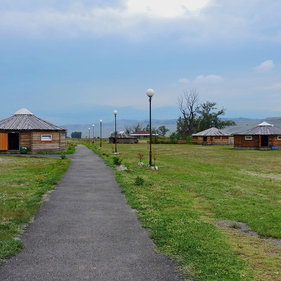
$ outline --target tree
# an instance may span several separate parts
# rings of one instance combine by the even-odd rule
[[[126,134],[130,134],[134,131],[133,130],[131,127],[127,126],[125,126],[125,132]]]
[[[82,133],[83,132],[72,132],[71,134],[71,138],[74,138],[81,139]]]
[[[199,97],[198,93],[196,89],[193,89],[189,91],[185,91],[183,95],[178,98],[178,103],[180,111],[182,115],[178,120],[177,125],[177,131],[178,135],[185,136],[191,136],[193,132],[196,119],[197,113],[199,109]]]
[[[164,126],[159,126],[157,130],[158,134],[162,136],[165,136],[166,134],[169,130],[169,129],[165,127],[167,126],[162,125]]]
[[[142,130],[142,124],[140,123],[138,123],[134,125],[133,126],[132,128],[134,132],[137,132]]]
[[[202,131],[212,127],[217,127],[215,128],[221,129],[227,126],[232,126],[237,124],[234,121],[230,120],[224,120],[219,117],[225,114],[225,109],[221,109],[217,110],[215,102],[211,102],[207,101],[206,102],[201,104],[199,109],[198,112],[200,114],[198,120],[198,131]]]

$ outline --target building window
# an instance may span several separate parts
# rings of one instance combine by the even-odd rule
[[[281,136],[277,136],[277,140],[281,140]]]
[[[248,141],[252,140],[252,136],[245,136],[245,140],[250,140]]]
[[[41,142],[51,142],[52,140],[52,135],[41,135]]]

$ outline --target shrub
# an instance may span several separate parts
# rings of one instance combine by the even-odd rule
[[[66,157],[65,152],[61,152],[61,159],[65,159]]]
[[[143,178],[138,176],[139,177],[136,177],[135,181],[135,185],[140,186],[142,186],[144,183],[144,179]]]
[[[143,158],[144,158],[144,154],[142,153],[138,153],[138,157],[140,162],[142,162]]]
[[[122,158],[121,160],[120,158],[115,156],[114,158],[113,156],[113,161],[114,165],[120,166],[122,162]]]

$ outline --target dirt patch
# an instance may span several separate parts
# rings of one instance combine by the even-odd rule
[[[264,174],[264,173],[262,174],[254,172],[248,171],[242,171],[241,173],[245,175],[248,175],[256,177],[265,178],[277,180],[281,181],[281,175],[279,174]]]
[[[259,238],[264,241],[281,247],[281,239],[271,238],[270,237],[268,238],[261,236],[259,234],[252,230],[250,228],[246,223],[229,220],[217,220],[216,222],[216,226],[221,227],[228,228],[238,232],[242,233],[255,237]]]

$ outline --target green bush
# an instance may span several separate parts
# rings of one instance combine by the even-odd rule
[[[119,166],[120,166],[122,162],[122,158],[121,160],[120,158],[115,156],[114,158],[113,156],[113,164]]]
[[[135,181],[135,185],[140,186],[142,186],[144,183],[144,179],[143,178],[138,176],[139,177],[136,177]]]

